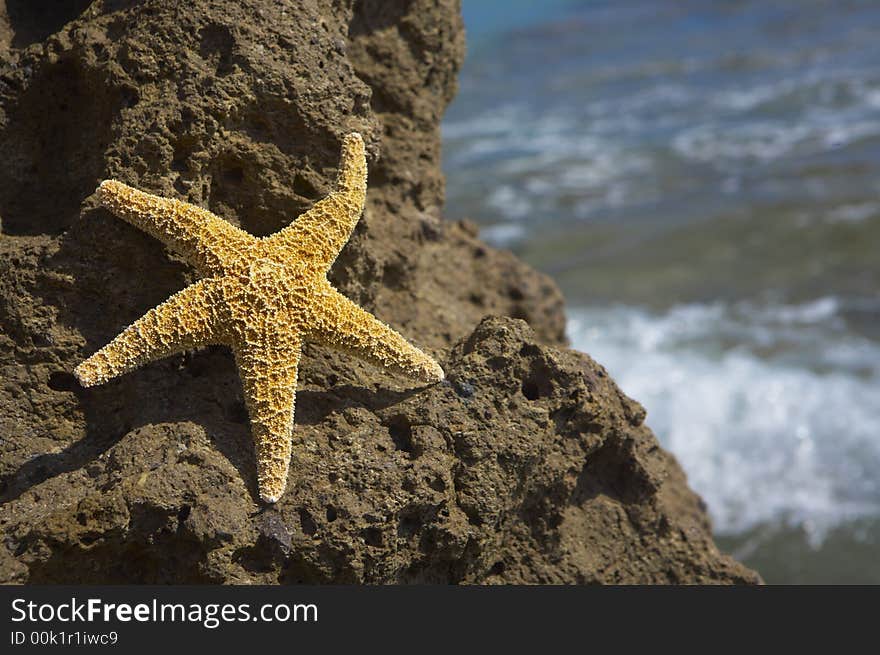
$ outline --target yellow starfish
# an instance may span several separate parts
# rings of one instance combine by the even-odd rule
[[[444,379],[443,369],[430,357],[407,342],[402,336],[335,290],[325,276],[359,220],[365,203],[367,171],[363,140],[358,133],[345,136],[335,191],[278,233],[262,238],[252,236],[206,210],[184,202],[150,195],[113,180],[103,181],[98,189],[102,204],[123,219],[167,244],[194,265],[203,278],[154,308],[73,371],[83,387],[97,385],[155,359],[203,345],[224,343],[233,349],[244,388],[256,451],[259,491],[264,502],[275,503],[284,492],[289,468],[298,364],[304,340],[331,346],[428,383]]]

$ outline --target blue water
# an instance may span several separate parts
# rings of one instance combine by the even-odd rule
[[[568,298],[571,342],[607,366],[626,392],[647,405],[649,424],[681,462],[693,487],[706,499],[722,545],[761,570],[770,582],[880,582],[880,65],[880,3],[806,0],[784,2],[621,0],[613,2],[463,0],[469,52],[460,80],[460,91],[443,124],[448,216],[476,219],[486,240],[513,250],[558,280]]]

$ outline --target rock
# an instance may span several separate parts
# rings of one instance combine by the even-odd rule
[[[0,474],[0,580],[11,582],[283,583],[288,582],[756,582],[757,575],[716,551],[704,508],[677,465],[643,424],[644,414],[588,356],[565,349],[563,300],[553,283],[511,256],[481,244],[471,223],[442,221],[443,180],[439,167],[439,119],[452,95],[463,52],[463,33],[456,1],[299,2],[296,11],[269,0],[141,3],[105,0],[67,3],[50,12],[19,2],[0,14]],[[366,213],[332,272],[334,285],[443,361],[449,383],[421,389],[321,347],[308,347],[302,365],[290,485],[277,507],[257,503],[252,445],[239,381],[229,351],[212,348],[157,362],[97,389],[81,390],[69,371],[142,313],[194,279],[191,272],[157,242],[98,208],[92,191],[105,176],[200,204],[256,234],[273,233],[331,189],[340,137],[359,130],[369,143],[370,185]]]

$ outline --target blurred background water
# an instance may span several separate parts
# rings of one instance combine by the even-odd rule
[[[837,0],[741,1],[587,0],[463,0],[469,50],[457,96],[443,124],[448,217],[476,219],[487,241],[513,251],[560,282],[568,301],[572,344],[605,365],[627,393],[647,406],[649,424],[682,464],[692,485],[707,501],[721,548],[759,570],[768,582],[880,582],[880,39],[880,2]]]

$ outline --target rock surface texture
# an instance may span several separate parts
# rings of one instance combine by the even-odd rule
[[[451,0],[263,1],[251,0],[71,0],[48,11],[39,3],[0,1],[0,581],[30,583],[362,583],[757,582],[758,575],[716,551],[703,505],[644,423],[644,414],[588,356],[565,349],[563,302],[553,283],[507,254],[481,244],[472,225],[440,220],[444,182],[439,167],[439,120],[453,93],[465,42],[457,4]],[[151,238],[100,209],[93,191],[104,177],[201,205],[257,236],[276,232],[330,190],[343,134],[356,131],[365,135],[370,171],[367,210],[329,276],[335,286],[441,361],[449,379],[425,388],[315,345],[303,353],[289,486],[277,507],[259,504],[247,413],[230,351],[214,347],[160,361],[96,389],[81,389],[71,374],[75,365],[143,313],[195,279],[192,271]]]

